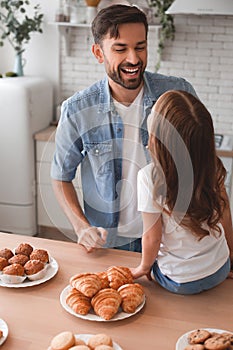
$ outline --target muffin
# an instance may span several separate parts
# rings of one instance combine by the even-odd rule
[[[12,257],[13,257],[14,254],[13,253],[10,249],[6,248],[5,248],[1,250],[0,251],[0,257],[4,258],[8,260]]]
[[[49,256],[47,251],[43,249],[34,249],[32,253],[30,255],[30,259],[33,260],[39,260],[43,262],[44,263],[48,263],[49,261]]]
[[[5,267],[2,271],[1,280],[3,283],[10,284],[17,284],[22,283],[25,279],[26,277],[24,273],[24,268],[22,265],[15,263]]]
[[[26,275],[31,275],[35,274],[44,269],[44,265],[40,260],[32,259],[32,260],[30,259],[24,266],[24,268]]]
[[[6,259],[2,257],[0,257],[0,271],[4,270],[2,269],[5,268],[8,264],[8,263],[7,259]]]
[[[24,275],[24,267],[21,265],[17,263],[13,263],[13,264],[6,266],[3,270],[3,274],[9,275],[22,276]]]
[[[12,264],[16,263],[21,265],[24,266],[25,264],[29,259],[29,257],[23,254],[18,254],[14,256],[7,261],[9,262],[7,263]]]
[[[21,243],[15,250],[15,254],[22,254],[27,256],[30,257],[31,252],[32,254],[33,248],[30,244],[26,243]]]

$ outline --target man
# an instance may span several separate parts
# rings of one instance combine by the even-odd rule
[[[89,253],[96,248],[104,246],[137,251],[141,251],[142,220],[137,210],[136,179],[138,170],[150,161],[147,149],[148,134],[146,124],[147,118],[154,103],[163,92],[173,89],[184,90],[195,94],[193,87],[184,79],[173,77],[168,77],[155,73],[146,72],[147,58],[147,38],[148,24],[145,14],[135,6],[115,5],[103,9],[98,13],[92,24],[92,31],[94,39],[92,51],[99,63],[105,65],[106,77],[88,88],[75,94],[63,103],[61,117],[57,130],[56,139],[56,149],[51,171],[53,187],[57,198],[61,206],[71,223],[78,238],[78,243],[83,245]],[[84,205],[84,213],[81,207],[72,183],[77,167],[81,163],[81,170]]]

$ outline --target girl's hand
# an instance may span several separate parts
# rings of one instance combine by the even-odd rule
[[[137,279],[145,275],[146,275],[149,280],[151,280],[150,274],[151,268],[147,269],[149,268],[144,268],[140,265],[135,268],[132,268],[130,269],[134,279]]]

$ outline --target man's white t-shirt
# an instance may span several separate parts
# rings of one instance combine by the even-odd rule
[[[142,236],[142,221],[141,214],[137,210],[137,174],[139,170],[147,164],[144,149],[141,141],[140,130],[140,124],[142,119],[143,107],[142,109],[143,90],[142,88],[133,103],[128,106],[126,106],[114,100],[114,104],[123,121],[124,127],[123,143],[122,166],[122,177],[120,203],[120,214],[118,226],[118,236],[137,238]]]
[[[208,276],[214,273],[223,266],[229,256],[229,249],[225,237],[224,230],[221,224],[218,225],[221,229],[221,235],[217,232],[215,232],[206,225],[202,226],[211,233],[200,240],[187,229],[180,226],[175,222],[174,218],[162,210],[161,205],[161,201],[158,199],[157,205],[153,203],[153,184],[151,175],[153,164],[151,163],[139,171],[137,184],[138,188],[138,210],[142,212],[153,213],[161,213],[163,226],[162,239],[157,259],[158,265],[162,273],[178,283],[183,283],[197,280]]]

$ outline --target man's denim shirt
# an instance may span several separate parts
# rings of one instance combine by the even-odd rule
[[[85,214],[91,225],[104,227],[109,231],[107,246],[114,246],[114,238],[116,234],[119,217],[119,199],[122,168],[122,150],[124,130],[124,126],[121,118],[116,111],[111,96],[107,76],[103,80],[99,81],[90,87],[73,95],[62,104],[62,111],[56,134],[56,148],[51,170],[51,177],[57,180],[70,182],[74,179],[77,167],[81,162],[81,170],[84,207]],[[149,162],[150,158],[146,148],[148,141],[148,135],[146,121],[152,107],[161,94],[169,90],[185,90],[195,95],[194,89],[188,82],[181,78],[169,77],[155,73],[144,72],[144,81],[143,110],[140,129],[141,137],[141,141],[144,147],[147,160]]]

